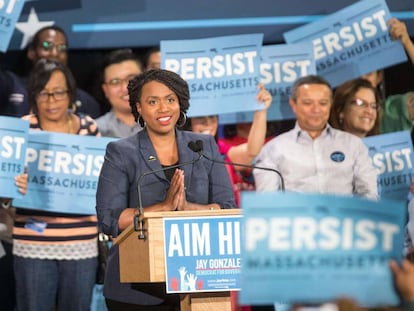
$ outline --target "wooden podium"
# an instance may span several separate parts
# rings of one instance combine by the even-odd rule
[[[142,240],[138,239],[138,232],[135,231],[132,225],[123,231],[113,242],[119,246],[120,266],[120,278],[121,282],[133,283],[146,282],[166,282],[165,269],[163,218],[184,217],[223,216],[240,215],[240,209],[223,209],[221,210],[208,210],[186,211],[162,212],[144,212],[144,224],[146,239]],[[205,292],[184,294],[180,294],[181,302],[180,311],[205,311],[209,310],[220,311],[226,311],[231,310],[230,293],[228,290],[223,292]]]

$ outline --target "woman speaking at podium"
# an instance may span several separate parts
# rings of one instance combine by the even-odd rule
[[[232,186],[225,166],[208,159],[221,159],[216,142],[212,136],[193,133],[176,129],[185,124],[187,110],[189,106],[189,89],[187,83],[178,75],[167,70],[155,69],[143,73],[131,80],[128,85],[129,101],[133,115],[144,129],[133,136],[109,143],[100,175],[97,193],[97,212],[100,229],[115,238],[120,232],[133,223],[134,215],[138,214],[137,207],[147,211],[166,211],[235,208],[235,203]],[[111,248],[108,260],[104,286],[104,294],[108,310],[172,310],[179,308],[179,299],[177,295],[166,295],[165,284],[155,283],[136,284],[120,283],[119,258],[118,245]],[[202,153],[206,155],[207,159],[188,148],[189,143],[202,140]],[[141,204],[138,198],[141,193]]]

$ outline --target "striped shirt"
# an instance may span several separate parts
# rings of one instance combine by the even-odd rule
[[[27,258],[47,259],[54,260],[76,260],[97,257],[97,220],[96,215],[88,215],[66,214],[25,209],[17,209],[13,231],[13,254],[19,256]],[[91,117],[83,115],[77,115],[80,119],[80,127],[76,134],[83,135],[100,136],[96,123]],[[40,126],[36,115],[29,115],[22,118],[29,121],[31,130],[43,130]]]

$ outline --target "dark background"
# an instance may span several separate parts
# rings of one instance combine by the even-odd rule
[[[103,54],[112,49],[122,47],[131,47],[141,57],[150,47],[158,45],[161,40],[186,39],[250,33],[264,33],[264,44],[283,44],[283,33],[334,12],[356,2],[355,0],[337,0],[333,1],[317,0],[291,0],[287,1],[275,0],[177,0],[173,1],[161,0],[75,0],[67,1],[45,0],[32,0],[25,3],[19,22],[27,22],[30,9],[35,9],[39,21],[53,21],[65,30],[69,39],[69,65],[75,76],[80,87],[93,93],[96,86],[94,82]],[[409,62],[385,69],[385,90],[387,95],[401,93],[414,89],[414,66]],[[30,68],[25,58],[25,51],[20,48],[23,34],[15,29],[7,54],[0,53],[0,67],[11,70],[24,76]],[[387,3],[392,15],[404,21],[411,36],[414,37],[414,0],[388,0]],[[96,29],[82,32],[76,29],[86,25],[96,25]],[[99,30],[99,25],[108,25],[110,30],[103,31]],[[120,25],[125,27],[120,31],[111,31]],[[206,22],[210,23],[209,27],[204,26]],[[189,20],[191,27],[185,25]]]

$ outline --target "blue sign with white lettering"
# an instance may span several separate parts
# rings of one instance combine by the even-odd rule
[[[396,132],[367,137],[362,139],[369,150],[369,154],[373,162],[378,171],[378,184],[379,194],[381,198],[400,200],[406,201],[410,188],[411,182],[414,178],[413,167],[414,160],[413,151],[412,139],[409,131]]]
[[[242,111],[250,111],[262,109],[262,105],[256,101],[257,87],[259,80],[260,53],[262,45],[263,34],[250,34],[201,39],[161,41],[161,54],[162,68],[176,72],[189,84],[190,92],[190,107],[187,113],[188,116],[203,116]]]
[[[240,290],[239,282],[241,262],[240,227],[241,215],[235,216],[194,217],[176,218],[164,218],[164,235],[166,284],[168,293],[174,293],[220,291]]]
[[[28,192],[22,199],[18,199],[13,202],[14,206],[21,208],[27,208],[52,212],[84,214],[89,215],[96,214],[96,192],[99,174],[103,163],[106,145],[115,138],[96,137],[37,131],[30,131],[29,135],[26,158],[29,174]]]
[[[391,16],[385,0],[362,0],[345,8],[317,21],[284,33],[285,40],[289,43],[307,42],[312,41],[318,74],[324,77],[335,87],[346,81],[370,72],[406,61],[407,57],[401,43],[390,38],[387,22]]]
[[[0,197],[7,198],[20,198],[22,196],[15,185],[15,177],[24,172],[26,148],[28,138],[29,122],[18,118],[10,117],[0,116],[0,185],[1,183],[0,192]]]
[[[292,84],[300,77],[312,74],[316,74],[316,68],[313,53],[313,49],[311,43],[303,43],[299,44],[291,44],[271,45],[263,46],[261,52],[260,77],[260,81],[272,95],[272,103],[267,112],[267,120],[279,120],[294,119],[295,116],[288,102],[290,97]],[[219,120],[221,124],[233,124],[241,122],[252,122],[254,112],[244,112],[240,111],[233,114],[220,114]]]
[[[21,12],[25,1],[23,0],[1,0],[0,3],[0,51],[6,52],[13,33],[15,28],[16,23],[19,18]]]
[[[337,299],[341,297],[348,297],[367,307],[383,305],[395,305],[400,302],[394,289],[392,277],[388,264],[390,259],[401,260],[402,254],[406,207],[405,203],[400,201],[383,200],[378,202],[357,197],[292,193],[261,193],[243,192],[241,204],[244,216],[242,226],[242,264],[241,282],[243,286],[239,296],[242,304],[262,304],[285,303],[316,304]]]

